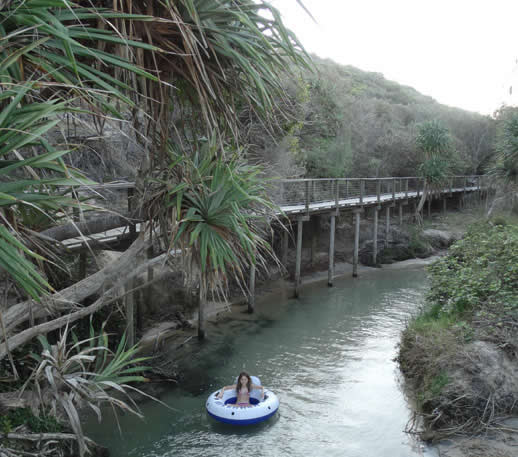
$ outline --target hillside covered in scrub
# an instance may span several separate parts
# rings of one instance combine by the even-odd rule
[[[301,68],[297,70],[298,79],[284,79],[283,86],[289,96],[282,102],[288,105],[291,117],[279,119],[278,134],[275,138],[262,135],[251,120],[248,141],[255,146],[252,150],[262,159],[274,164],[276,172],[284,176],[303,175],[307,177],[354,177],[415,176],[420,160],[415,143],[418,125],[435,119],[449,131],[453,154],[450,172],[454,174],[481,174],[494,155],[495,121],[490,117],[443,105],[411,88],[386,79],[379,73],[366,72],[351,66],[345,66],[313,56],[314,69]]]

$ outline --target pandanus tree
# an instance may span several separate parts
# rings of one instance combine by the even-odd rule
[[[151,195],[149,209],[150,227],[159,225],[170,246],[179,246],[183,255],[191,256],[200,271],[201,318],[207,291],[223,290],[232,277],[244,286],[247,267],[263,260],[269,249],[261,234],[261,221],[271,207],[258,169],[246,164],[238,153],[240,112],[246,110],[261,119],[268,128],[276,98],[283,97],[279,77],[289,62],[307,66],[308,59],[293,34],[285,28],[278,12],[266,2],[250,0],[165,0],[154,2],[77,0],[13,0],[0,3],[0,265],[27,295],[37,301],[51,289],[39,264],[45,260],[35,243],[37,228],[22,224],[25,208],[43,215],[52,224],[59,222],[70,209],[81,205],[70,190],[74,186],[91,184],[79,171],[66,166],[64,156],[75,152],[65,137],[58,145],[48,134],[66,114],[88,114],[98,125],[109,119],[132,119],[137,137],[143,139],[150,158],[142,190],[144,196]],[[23,329],[32,300],[11,307],[1,324],[0,359],[9,354],[9,350],[21,346],[42,333],[58,329],[97,310],[116,299],[115,295],[106,294],[91,305],[71,310],[70,305],[85,295],[60,293],[61,298],[74,297],[58,312],[69,314]],[[203,152],[196,146],[201,133],[212,141]],[[133,253],[124,254],[126,265]]]
[[[28,206],[46,214],[51,221],[58,221],[70,206],[79,205],[62,187],[88,183],[79,173],[66,167],[62,157],[70,149],[65,137],[61,145],[51,144],[45,135],[60,118],[60,113],[76,113],[82,110],[99,120],[108,118],[123,119],[132,113],[139,136],[146,137],[151,166],[147,171],[153,177],[170,167],[168,146],[171,142],[191,161],[194,141],[201,131],[220,143],[214,158],[221,156],[222,163],[226,138],[236,145],[239,140],[239,112],[245,107],[264,120],[266,127],[276,96],[282,97],[279,74],[292,62],[307,66],[307,58],[293,34],[285,28],[277,11],[266,2],[247,0],[184,0],[140,3],[127,1],[111,3],[97,1],[37,0],[13,0],[0,5],[0,34],[2,38],[0,69],[2,132],[8,140],[3,146],[3,222],[2,226],[3,238],[9,245],[0,254],[9,273],[28,294],[36,299],[49,288],[37,267],[8,262],[15,252],[25,253],[20,262],[36,258],[20,237],[21,207]],[[28,308],[25,304],[12,312],[2,336],[6,344],[0,346],[2,357],[7,353],[6,333],[25,321],[19,314]],[[173,186],[183,183],[185,167],[178,167],[174,175]],[[245,262],[255,262],[257,258],[253,255],[240,257]],[[210,250],[217,239],[209,236],[206,241]],[[21,345],[29,336],[15,340]],[[23,115],[25,120],[10,126]],[[45,328],[56,329],[57,322]],[[232,274],[239,270],[230,270],[224,274]],[[234,202],[236,212],[240,202]]]
[[[46,282],[20,253],[42,261],[42,257],[34,254],[23,239],[24,232],[20,214],[28,207],[48,216],[49,221],[58,220],[66,212],[66,208],[80,205],[76,199],[72,198],[69,187],[90,184],[79,172],[66,166],[62,156],[71,152],[65,139],[60,145],[51,144],[45,135],[61,121],[63,114],[83,111],[99,117],[107,116],[124,117],[114,106],[115,99],[133,105],[123,84],[114,79],[106,69],[118,68],[156,81],[156,77],[123,59],[96,49],[99,43],[129,43],[112,33],[93,33],[83,22],[91,19],[108,21],[114,14],[105,10],[97,11],[72,4],[65,0],[15,0],[3,3],[0,13],[0,34],[2,41],[0,68],[0,176],[0,203],[2,207],[0,232],[2,247],[0,264],[32,298],[37,299],[49,287]],[[134,46],[152,49],[149,45],[134,42]],[[133,16],[117,14],[117,18]],[[85,108],[79,109],[81,101]]]
[[[422,156],[419,170],[424,182],[421,197],[416,209],[415,217],[418,222],[422,222],[421,212],[426,201],[430,196],[436,186],[440,185],[446,178],[449,166],[450,139],[447,128],[443,127],[438,121],[428,121],[418,126],[418,134],[416,140],[416,145]]]
[[[496,146],[497,156],[489,171],[494,178],[499,183],[497,195],[488,211],[488,215],[492,214],[496,207],[500,206],[505,206],[510,204],[511,208],[516,208],[518,200],[518,109],[511,107],[504,107],[497,112],[496,120],[497,122],[497,131]]]
[[[187,262],[193,263],[186,270],[198,275],[199,287],[198,335],[201,340],[205,335],[204,323],[205,305],[209,292],[214,296],[225,297],[229,281],[234,280],[243,290],[247,288],[246,273],[252,264],[264,265],[268,256],[272,256],[271,246],[265,241],[264,231],[269,218],[275,217],[275,207],[270,201],[260,167],[247,164],[238,152],[226,152],[219,150],[219,143],[214,140],[206,144],[192,157],[170,151],[171,166],[153,180],[153,191],[147,204],[150,220],[156,221],[170,253],[179,248]]]

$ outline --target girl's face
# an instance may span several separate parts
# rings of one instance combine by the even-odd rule
[[[245,376],[241,376],[240,381],[240,385],[242,386],[246,386],[248,381],[247,377]]]

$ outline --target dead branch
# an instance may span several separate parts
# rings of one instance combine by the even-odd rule
[[[135,259],[147,246],[149,242],[141,236],[127,249],[121,257],[101,270],[65,289],[49,296],[41,300],[45,306],[39,306],[34,313],[34,318],[40,318],[50,316],[50,309],[58,310],[68,310],[88,297],[96,293],[103,287],[117,276],[133,270]],[[25,322],[29,319],[31,300],[30,300],[11,306],[4,314],[4,322],[6,329],[6,334],[8,334],[17,326]],[[2,347],[1,354],[5,350]]]
[[[121,285],[129,279],[138,274],[138,271],[148,267],[148,262],[139,269],[133,271],[126,277],[122,280],[117,282],[98,299],[92,304],[86,307],[80,308],[76,311],[47,322],[31,327],[21,332],[16,334],[7,340],[8,345],[12,350],[28,342],[39,335],[55,330],[72,323],[97,311],[103,307],[108,305],[128,295],[148,286],[153,283],[160,281],[162,278],[158,277],[135,288],[129,289],[121,293]],[[4,343],[0,348],[0,361],[6,354],[6,346]],[[156,259],[151,260],[156,261]]]

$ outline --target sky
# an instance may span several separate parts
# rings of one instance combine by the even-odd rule
[[[518,0],[301,0],[318,23],[314,22],[294,0],[270,0],[281,12],[287,26],[294,31],[307,51],[345,65],[352,65],[363,70],[382,73],[386,78],[411,87],[441,103],[485,114],[492,114],[502,103],[518,105]],[[515,92],[510,96],[511,85]]]

